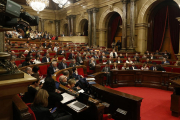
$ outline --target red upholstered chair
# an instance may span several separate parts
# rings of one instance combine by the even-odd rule
[[[17,61],[15,61],[16,66],[19,66],[21,63],[21,61],[19,60]]]
[[[31,120],[36,120],[36,117],[34,113],[31,108],[31,103],[27,103],[26,105],[28,106],[28,111],[31,115],[31,117],[32,115]]]
[[[162,61],[152,61],[153,64],[155,62],[157,64],[161,64]]]
[[[66,58],[68,61],[68,59],[70,52],[66,53]]]
[[[22,63],[26,60],[21,60],[21,64]]]
[[[69,61],[65,63],[67,63],[67,66],[70,66],[68,65],[72,62]]]
[[[19,52],[19,50],[11,50],[15,52]]]
[[[146,60],[141,60],[141,64],[142,63],[146,62]]]
[[[115,120],[111,118],[109,118],[109,116],[107,114],[103,114],[103,120]]]
[[[56,53],[49,53],[50,56],[52,56],[56,55]]]
[[[166,71],[167,72],[172,72],[172,68],[170,67],[163,67]]]
[[[99,59],[98,60],[97,58],[96,63],[99,64]]]
[[[83,77],[87,77],[87,74],[84,74],[84,69],[82,68],[78,68],[77,70],[79,75],[82,75]]]
[[[47,69],[48,69],[47,65],[42,65],[44,66],[39,66],[39,71],[41,75],[46,76],[47,74]]]
[[[172,68],[172,72],[179,73],[180,73],[180,68]]]
[[[65,57],[58,57],[58,60],[61,60]]]
[[[121,70],[123,66],[124,65],[118,65],[119,70]]]
[[[26,50],[19,50],[19,52],[24,52]]]
[[[170,61],[170,65],[174,65],[176,62],[177,61]]]

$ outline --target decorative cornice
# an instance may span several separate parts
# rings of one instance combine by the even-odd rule
[[[97,13],[99,10],[99,8],[92,8],[93,13]]]

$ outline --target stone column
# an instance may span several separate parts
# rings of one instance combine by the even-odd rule
[[[71,15],[71,30],[73,36],[74,34],[74,20],[76,16],[75,15]]]
[[[122,42],[121,40],[122,46],[122,51],[126,51],[127,45],[127,0],[123,0],[122,3],[123,1],[123,9],[122,22]]]
[[[60,27],[59,23],[60,25],[60,21],[59,20],[55,20],[55,35],[58,36],[61,34],[59,32],[60,28],[58,27]]]
[[[42,19],[41,20],[41,31],[44,32],[44,21],[46,20]]]
[[[88,16],[88,40],[89,38],[88,42],[89,46],[92,45],[92,10],[90,9],[87,10]]]
[[[70,36],[71,30],[71,25],[70,16],[67,17],[68,21],[68,35],[66,36]]]
[[[96,13],[100,10],[98,8],[94,8],[92,9],[93,11],[93,44],[91,45],[97,45],[96,40]]]
[[[179,31],[179,52],[177,56],[178,60],[180,60],[180,29]],[[180,17],[175,18],[180,22]]]
[[[134,43],[135,29],[135,22],[133,21],[135,21],[134,17],[135,9],[135,0],[130,0],[130,37],[129,46],[129,50],[134,50]]]
[[[0,32],[0,52],[5,52],[5,40],[4,35],[5,37],[4,32]]]

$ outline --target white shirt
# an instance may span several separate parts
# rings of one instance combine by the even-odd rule
[[[54,47],[54,50],[56,53],[59,47]]]
[[[113,57],[113,53],[112,51],[110,54],[110,57],[114,58]],[[117,55],[118,57],[117,52],[114,52],[115,53],[115,57],[117,57]]]
[[[34,63],[36,64],[40,64],[42,62],[40,60],[36,60],[35,58]]]
[[[45,58],[47,59],[47,62],[49,62],[49,58]]]
[[[126,60],[126,63],[133,63],[133,61],[130,61]]]
[[[118,63],[121,63],[119,60]]]

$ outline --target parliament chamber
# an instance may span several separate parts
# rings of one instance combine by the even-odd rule
[[[0,107],[0,120],[154,120],[180,120],[180,31],[179,27],[180,17],[180,0],[2,0],[0,3]]]

